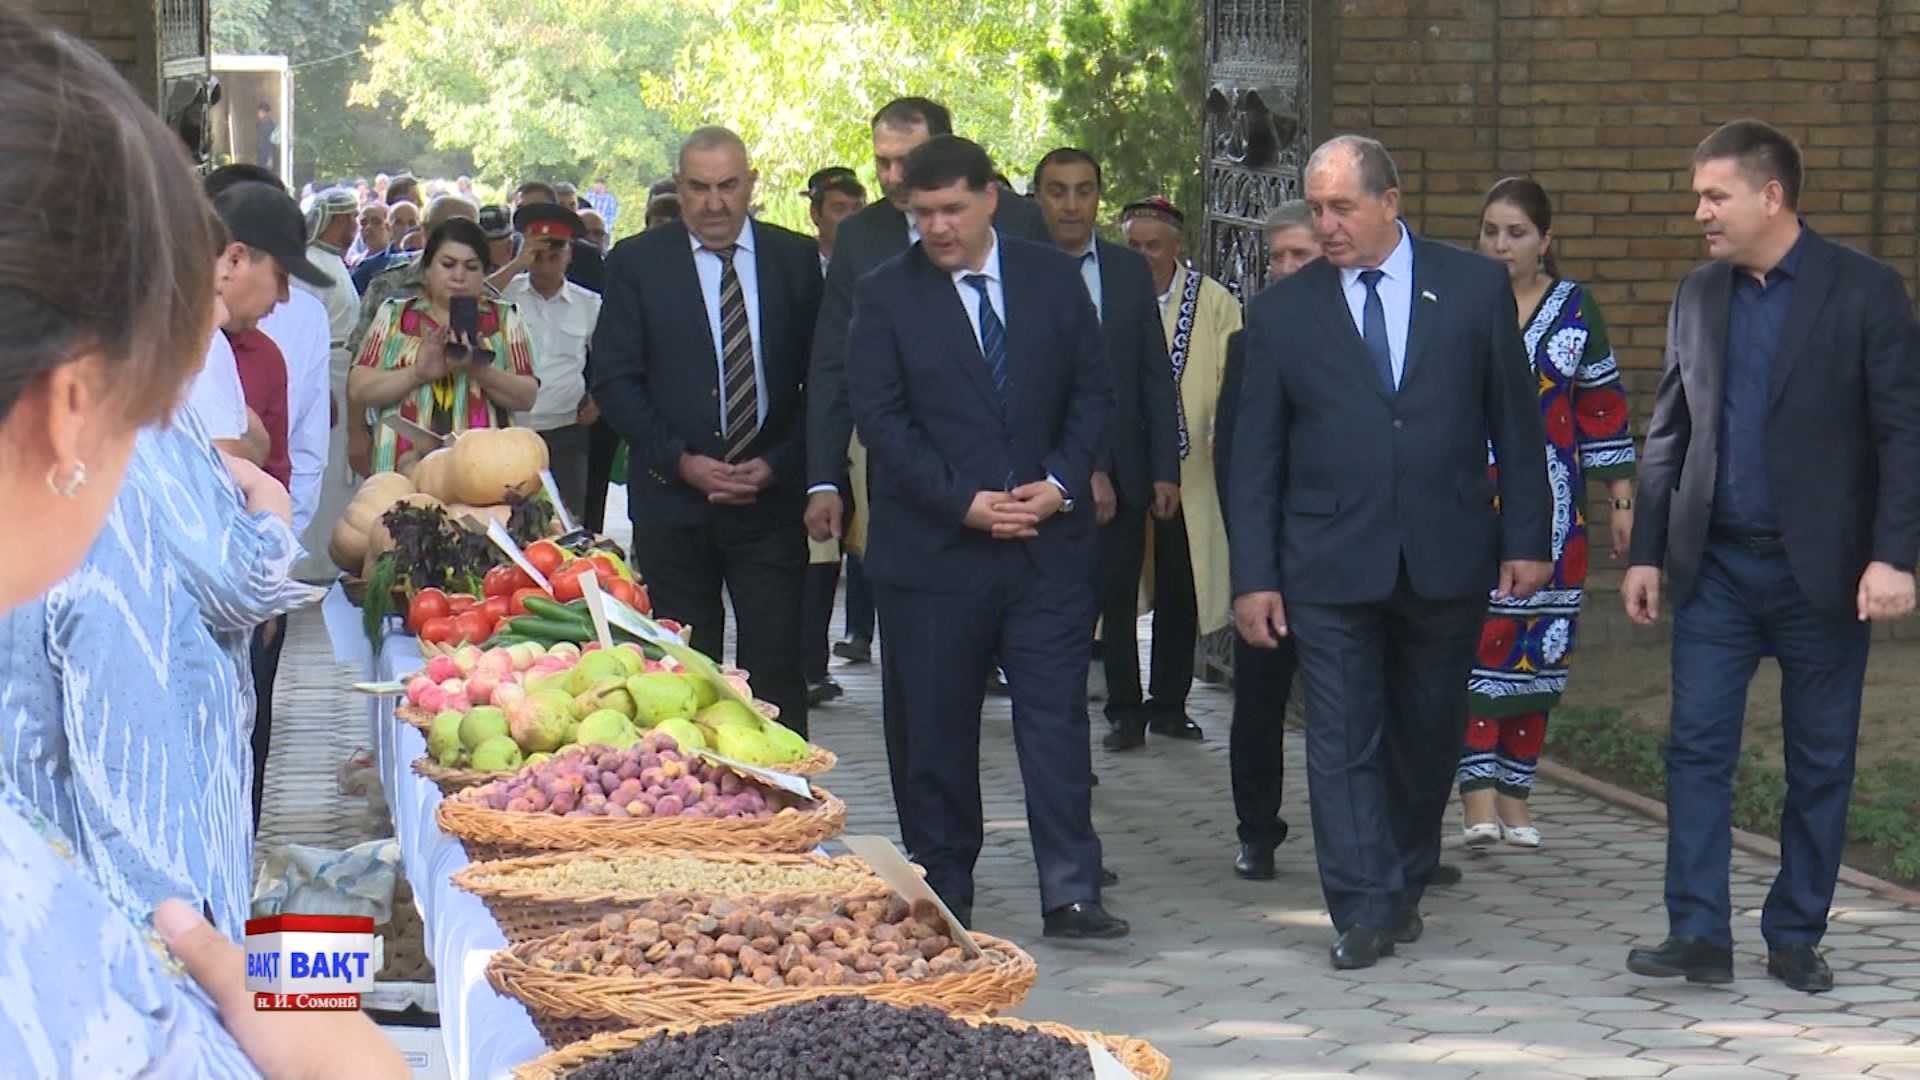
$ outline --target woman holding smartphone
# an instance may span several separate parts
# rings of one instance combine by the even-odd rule
[[[490,267],[488,238],[476,222],[457,217],[441,224],[429,234],[424,253],[424,296],[388,300],[374,318],[349,377],[348,392],[353,407],[379,409],[382,420],[391,412],[438,435],[452,435],[471,429],[509,426],[511,413],[530,409],[537,393],[530,338],[515,308],[483,296]],[[423,452],[382,422],[375,427],[371,466],[375,472],[392,471],[415,460]]]

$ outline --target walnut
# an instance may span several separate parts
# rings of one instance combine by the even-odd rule
[[[732,957],[725,955],[717,955],[708,959],[710,977],[717,979],[727,980],[732,978],[736,971],[735,962]]]
[[[730,933],[721,935],[714,945],[719,952],[729,955],[738,955],[748,943],[743,936],[736,933]]]
[[[929,960],[938,956],[949,948],[950,944],[949,939],[943,935],[935,935],[921,940],[918,944],[918,951],[921,956]]]

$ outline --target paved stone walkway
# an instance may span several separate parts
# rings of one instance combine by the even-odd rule
[[[1537,852],[1450,853],[1468,872],[1464,885],[1429,894],[1424,939],[1368,972],[1334,973],[1325,960],[1331,933],[1316,881],[1303,783],[1290,765],[1287,808],[1294,836],[1279,852],[1280,878],[1270,883],[1241,882],[1230,873],[1233,844],[1225,743],[1229,696],[1216,688],[1196,687],[1191,712],[1209,734],[1204,744],[1160,742],[1123,756],[1096,750],[1095,818],[1120,885],[1107,891],[1107,906],[1133,922],[1133,937],[1113,944],[1055,945],[1043,939],[1006,700],[989,698],[982,755],[989,839],[978,872],[977,922],[1033,951],[1042,976],[1018,1015],[1146,1037],[1173,1058],[1176,1077],[1214,1080],[1341,1075],[1418,1078],[1867,1076],[1920,1079],[1920,912],[1843,886],[1827,943],[1840,988],[1819,997],[1791,992],[1766,978],[1757,915],[1774,867],[1750,856],[1735,855],[1737,982],[1718,988],[1643,980],[1623,971],[1627,945],[1662,937],[1662,830],[1649,821],[1571,791],[1542,787],[1535,804],[1547,845]],[[281,674],[280,731],[269,776],[268,835],[351,843],[356,824],[327,816],[337,762],[361,740],[361,704],[341,691],[315,615],[297,620]],[[850,831],[897,835],[879,733],[878,667],[835,665],[848,696],[813,715],[817,737],[841,755],[826,784],[850,803]],[[1288,739],[1289,762],[1301,760],[1297,734]]]

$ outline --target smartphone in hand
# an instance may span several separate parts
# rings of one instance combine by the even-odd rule
[[[478,340],[478,299],[471,296],[456,296],[449,299],[449,340],[445,350],[449,361],[460,362],[466,360],[469,354],[468,343]]]

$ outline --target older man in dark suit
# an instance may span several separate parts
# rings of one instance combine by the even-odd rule
[[[1325,256],[1253,299],[1245,334],[1246,378],[1235,426],[1229,490],[1236,622],[1250,644],[1268,649],[1294,634],[1308,699],[1307,764],[1316,849],[1323,889],[1338,936],[1330,955],[1336,969],[1365,968],[1422,933],[1419,903],[1438,861],[1439,831],[1466,720],[1466,682],[1488,589],[1528,596],[1550,576],[1550,497],[1545,468],[1500,470],[1497,491],[1487,475],[1488,441],[1501,460],[1532,459],[1546,440],[1511,291],[1499,266],[1473,253],[1414,237],[1398,219],[1398,173],[1386,149],[1373,139],[1342,135],[1316,149],[1305,172],[1306,195]]]
[[[1844,847],[1870,621],[1905,616],[1915,605],[1914,565],[1920,553],[1920,384],[1910,303],[1898,271],[1823,238],[1798,218],[1802,157],[1790,138],[1758,121],[1740,119],[1717,129],[1695,151],[1692,179],[1712,261],[1683,278],[1671,309],[1665,365],[1642,457],[1639,510],[1622,594],[1630,617],[1645,625],[1657,619],[1663,566],[1674,602],[1672,719],[1667,753],[1669,826],[1665,892],[1671,936],[1657,947],[1631,950],[1627,966],[1637,974],[1726,983],[1732,974],[1729,881],[1731,799],[1749,682],[1763,654],[1779,661],[1787,788],[1781,825],[1781,868],[1761,914],[1770,974],[1796,990],[1830,990],[1833,975],[1819,952]]]
[[[821,289],[814,240],[747,216],[756,177],[739,136],[722,128],[703,128],[687,136],[676,167],[685,219],[623,240],[610,257],[602,311],[593,339],[593,397],[631,448],[629,483],[634,555],[657,613],[693,625],[695,647],[717,659],[723,651],[723,588],[739,621],[737,663],[750,672],[758,695],[781,708],[781,721],[803,733],[807,731],[801,624],[806,547],[798,522],[805,496],[804,385]]]
[[[884,691],[895,700],[908,755],[896,794],[903,836],[932,886],[966,919],[974,903],[973,868],[984,840],[979,781],[980,716],[985,680],[997,657],[1007,674],[1047,936],[1111,938],[1129,930],[1100,905],[1101,847],[1093,828],[1085,683],[1091,653],[1093,524],[1086,493],[1112,409],[1112,392],[1097,319],[1073,261],[1050,248],[999,235],[992,223],[999,191],[986,152],[967,140],[939,135],[909,154],[904,175],[922,239],[858,283],[848,352],[850,405],[870,460],[871,519],[867,565],[898,676]]]

